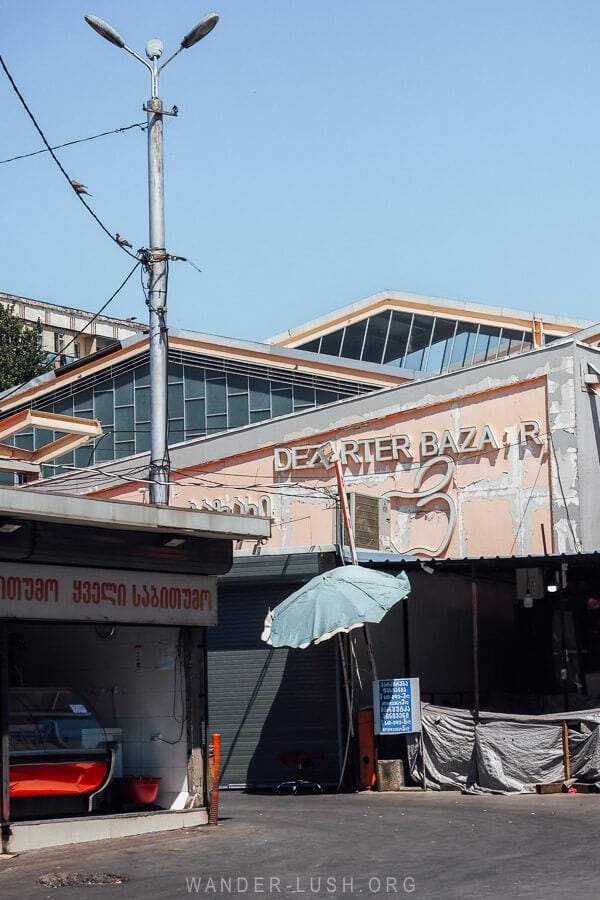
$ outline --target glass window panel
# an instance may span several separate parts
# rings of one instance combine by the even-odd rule
[[[530,350],[533,346],[533,337],[531,332],[524,332],[524,335],[522,347],[522,351]]]
[[[559,335],[544,334],[543,337],[543,345],[548,345],[552,343],[561,339],[561,336]]]
[[[474,360],[476,364],[487,360],[491,360],[495,359],[500,335],[500,330],[498,327],[481,325],[477,339]]]
[[[136,423],[149,421],[151,417],[150,412],[150,389],[146,387],[142,387],[135,390],[135,417]]]
[[[315,393],[314,389],[298,385],[294,385],[293,391],[294,403],[294,410],[307,407],[315,406]]]
[[[457,322],[457,332],[454,340],[449,367],[450,370],[460,369],[471,364],[476,338],[477,328],[469,323]]]
[[[321,405],[337,401],[340,395],[335,392],[331,391],[320,390],[316,390],[316,404]]]
[[[46,446],[63,435],[61,434],[63,433],[46,431],[46,430],[37,429],[33,435],[34,445],[35,450]],[[16,435],[16,446],[22,446],[19,442],[20,435]]]
[[[123,406],[132,405],[134,401],[133,390],[133,380],[130,373],[126,373],[123,375],[117,376],[114,381],[115,406]]]
[[[173,418],[169,417],[168,426],[168,443],[173,444],[182,442],[185,438],[184,431],[184,422],[183,418]]]
[[[501,358],[507,356],[509,351],[510,343],[510,338],[508,337],[505,329],[501,329],[501,332],[497,348],[497,358]]]
[[[94,460],[97,462],[112,460],[114,456],[114,436],[112,432],[105,432],[104,434],[96,444],[96,448],[94,456]]]
[[[73,416],[73,396],[68,396],[70,397],[63,398],[54,402],[53,407],[53,412],[58,414],[65,415]]]
[[[298,347],[298,348],[307,352],[319,352],[319,345],[320,339],[309,341],[309,342]]]
[[[15,473],[0,470],[0,484],[4,486],[15,486]]]
[[[91,444],[75,450],[74,455],[75,466],[79,468],[87,468],[92,464],[94,453],[94,449]]]
[[[321,337],[320,348],[320,353],[330,355],[339,356],[342,340],[343,330],[341,329]]]
[[[135,434],[135,441],[136,453],[148,452],[151,448],[151,434],[150,427],[146,426],[145,428],[137,428]]]
[[[382,362],[400,365],[406,354],[408,337],[412,320],[412,314],[394,310],[392,313],[387,342]]]
[[[270,412],[267,410],[258,410],[250,412],[250,423],[256,423],[270,418]]]
[[[193,440],[199,438],[206,437],[206,430],[193,430],[191,431],[186,431],[186,440]]]
[[[451,352],[454,335],[456,328],[456,321],[437,318],[434,325],[431,345],[425,365],[428,372],[435,373],[440,373],[446,370]]]
[[[115,437],[117,441],[129,441],[133,440],[134,424],[134,411],[132,406],[127,407],[123,407],[115,409]]]
[[[138,387],[145,387],[150,385],[149,365],[143,365],[138,367],[134,371],[135,385]]]
[[[115,442],[115,457],[117,459],[132,455],[135,453],[135,449],[134,440],[126,442]]]
[[[348,326],[344,331],[344,337],[342,345],[341,354],[337,354],[344,357],[354,359],[360,359],[361,357],[363,342],[368,320],[365,319],[361,321]]]
[[[111,424],[114,420],[114,400],[112,391],[108,392],[95,392],[94,399],[94,409],[95,417],[104,425]]]
[[[169,384],[174,383],[178,383],[183,382],[183,366],[179,363],[168,361],[168,380]]]
[[[205,369],[192,366],[184,366],[184,374],[185,398],[196,399],[205,398]]]
[[[221,375],[217,377],[213,376],[208,377],[208,372],[207,375],[206,392],[207,412],[209,415],[226,413],[226,387],[225,376]]]
[[[33,451],[34,449],[34,435],[32,431],[20,433],[14,436],[14,444],[17,448]],[[45,433],[49,435],[51,441],[52,437],[50,431]],[[43,435],[44,431],[38,431],[37,434]],[[45,445],[37,444],[37,447]],[[50,441],[46,441],[48,444]]]
[[[227,415],[207,415],[207,433],[209,437],[216,433],[227,430]]]
[[[170,383],[168,389],[168,411],[169,417],[176,418],[183,418],[184,414],[183,382],[176,384]]]
[[[74,396],[73,403],[74,415],[82,417],[87,417],[92,413],[93,407],[93,393],[91,389],[89,390],[83,391]]]
[[[270,409],[271,401],[271,393],[269,381],[265,379],[253,378],[249,378],[250,396],[250,408],[256,410],[261,410]]]
[[[206,415],[206,404],[204,399],[185,400],[185,417],[186,429],[188,432],[193,431],[205,431],[206,425],[205,417]]]
[[[524,336],[524,332],[519,330],[503,329],[502,337],[508,341],[508,355],[513,355],[521,352]]]
[[[361,360],[378,364],[382,362],[390,318],[391,313],[390,309],[372,316],[368,321],[368,324],[365,342]]]
[[[227,388],[228,394],[233,394],[248,393],[248,376],[235,373],[227,373]]]
[[[429,346],[434,320],[431,316],[414,315],[404,367],[418,371],[423,370],[426,352]]]
[[[228,397],[228,427],[230,428],[242,426],[248,424],[249,418],[248,394],[239,394]]]
[[[56,459],[55,462],[57,465],[67,467],[73,467],[75,463],[74,460],[74,455],[73,451],[63,455]]]
[[[272,395],[272,413],[273,417],[276,417],[289,414],[293,411],[292,388],[291,387],[283,390],[273,390]]]

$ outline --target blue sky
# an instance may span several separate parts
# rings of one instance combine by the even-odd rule
[[[219,12],[220,24],[203,42],[181,53],[161,75],[160,94],[167,109],[177,104],[179,117],[165,120],[166,227],[168,251],[191,259],[202,273],[183,263],[172,263],[169,290],[169,325],[248,339],[260,339],[384,289],[406,291],[598,320],[600,172],[600,4],[593,0],[216,0],[213,7],[175,0],[88,0],[19,0],[0,9],[0,54],[52,145],[144,121],[142,105],[150,93],[147,71],[126,53],[102,40],[82,20],[90,12],[110,22],[142,56],[147,38],[161,37],[167,53],[176,49],[186,30],[206,12]],[[98,229],[47,154],[0,165],[3,246],[0,290],[93,311],[103,305],[131,268],[131,261]],[[146,135],[137,129],[60,150],[60,161],[71,176],[89,187],[93,209],[110,230],[126,236],[136,249],[147,245]],[[40,149],[40,139],[1,71],[3,120],[0,159]],[[147,319],[143,295],[137,275],[105,312]]]

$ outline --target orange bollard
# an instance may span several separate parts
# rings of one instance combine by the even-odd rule
[[[363,790],[372,790],[376,781],[376,751],[374,729],[374,713],[372,707],[358,710],[358,725],[359,747],[360,760],[359,764],[360,780],[360,788]]]
[[[220,772],[220,745],[221,735],[218,733],[212,733],[212,757],[209,761],[213,765],[209,765],[210,785],[210,800],[208,822],[209,825],[218,825],[218,819],[219,784]]]

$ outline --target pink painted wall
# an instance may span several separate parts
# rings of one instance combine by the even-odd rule
[[[173,473],[172,505],[187,507],[192,500],[198,508],[228,508],[236,512],[256,512],[273,516],[273,533],[268,545],[274,548],[306,547],[334,543],[337,487],[333,468],[327,468],[318,447],[339,439],[348,491],[388,498],[391,517],[391,538],[380,546],[391,552],[418,551],[420,555],[457,556],[542,552],[541,524],[548,538],[552,534],[545,381],[537,380],[441,404],[401,411],[394,415],[296,441],[203,465],[201,470]],[[140,502],[137,484],[105,495]],[[295,465],[286,467],[296,453]]]

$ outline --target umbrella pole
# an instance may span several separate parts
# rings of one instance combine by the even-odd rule
[[[348,718],[348,725],[351,736],[354,736],[353,714],[350,679],[350,673],[349,663],[344,646],[342,634],[338,634],[338,645],[341,661],[344,688],[345,690]]]
[[[345,481],[339,456],[335,455],[334,464],[343,519],[348,537],[348,541],[353,565],[359,565],[351,519],[347,499]],[[366,622],[363,627],[366,645],[368,661],[373,681],[377,679],[377,672],[369,626]]]

